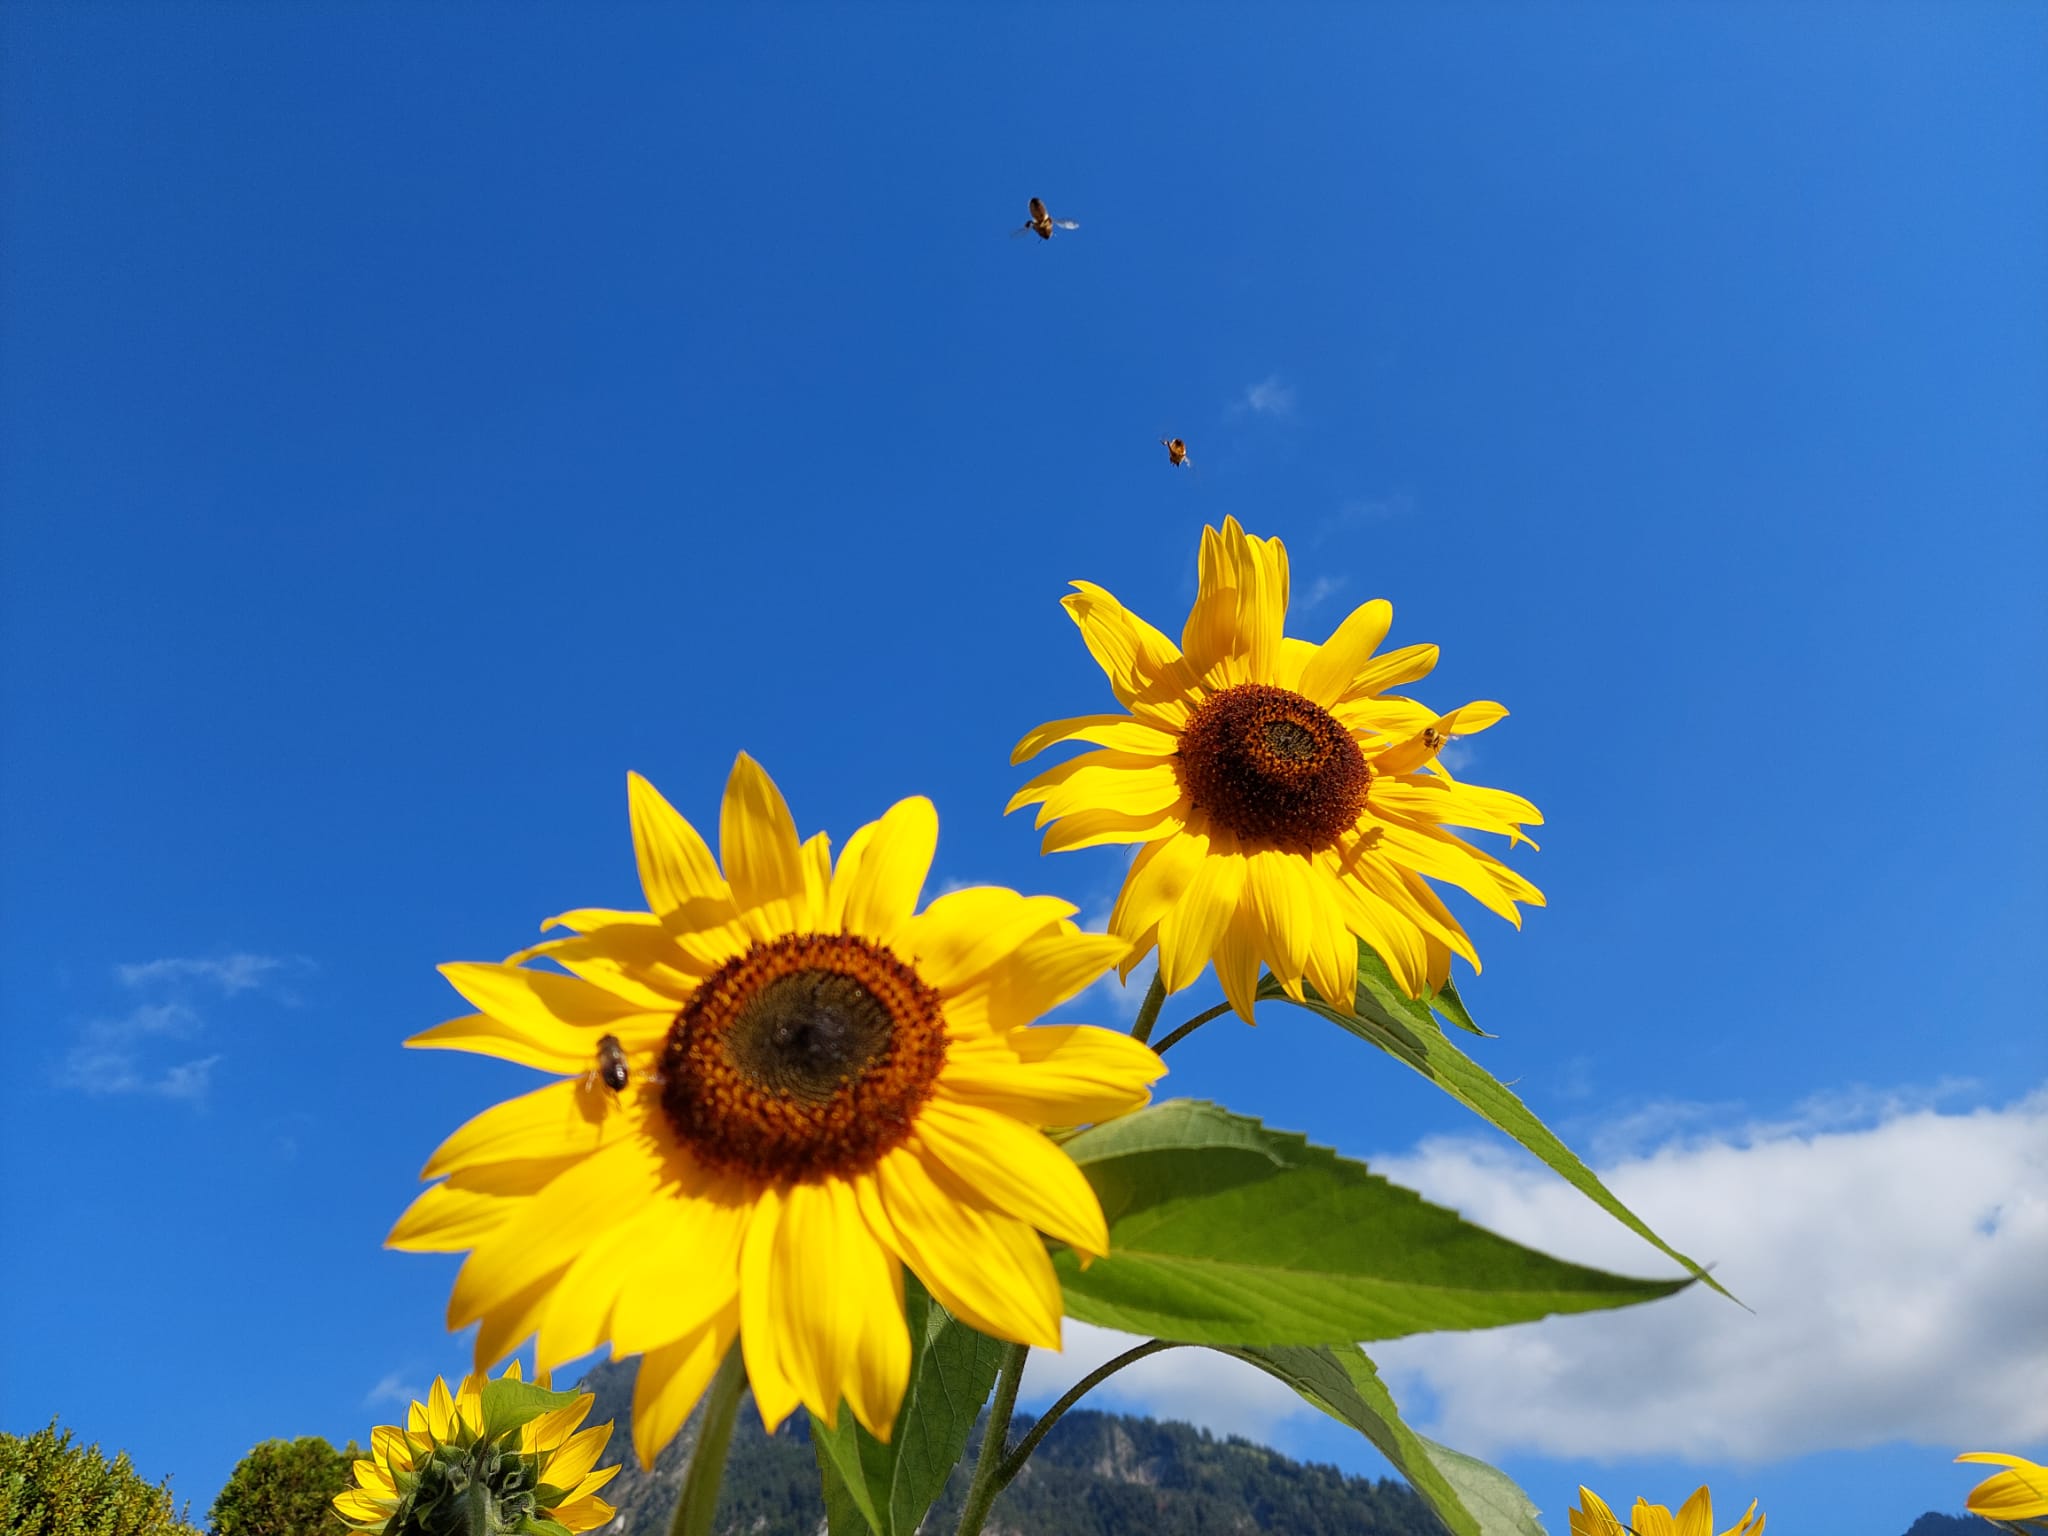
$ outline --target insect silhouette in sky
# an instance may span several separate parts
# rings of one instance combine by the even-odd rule
[[[1181,437],[1160,438],[1161,445],[1167,448],[1170,462],[1175,468],[1190,465],[1186,442]]]
[[[1013,236],[1028,233],[1035,233],[1043,240],[1050,240],[1055,229],[1074,230],[1079,228],[1077,221],[1058,219],[1051,217],[1043,200],[1034,196],[1029,201],[1029,220],[1013,232]]]

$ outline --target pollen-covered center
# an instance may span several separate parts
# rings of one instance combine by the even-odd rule
[[[1214,694],[1202,704],[1180,735],[1177,755],[1182,782],[1194,807],[1225,829],[1254,844],[1312,853],[1331,845],[1362,811],[1372,775],[1355,740],[1327,711],[1293,691],[1261,684],[1244,684]]]
[[[758,943],[704,980],[670,1029],[661,1064],[663,1109],[679,1137],[709,1166],[773,1182],[807,1181],[862,1172],[906,1138],[945,1061],[945,1032],[938,994],[890,951],[850,934],[800,934]]]

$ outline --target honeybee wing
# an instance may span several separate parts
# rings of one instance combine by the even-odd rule
[[[1080,227],[1077,221],[1056,219],[1051,221],[1055,228],[1069,230],[1076,230]]]
[[[1011,231],[1012,238],[1034,232],[1035,227],[1033,223],[1028,222]]]

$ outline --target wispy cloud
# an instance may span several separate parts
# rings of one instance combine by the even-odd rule
[[[405,1373],[394,1371],[385,1374],[363,1397],[362,1407],[373,1408],[387,1402],[409,1404],[415,1401],[424,1401],[427,1395],[426,1390],[414,1384]]]
[[[1408,491],[1396,491],[1385,495],[1358,497],[1347,500],[1338,509],[1319,524],[1314,535],[1314,542],[1319,544],[1331,538],[1379,523],[1410,517],[1417,513],[1416,499]]]
[[[1932,1106],[1959,1091],[1954,1083],[1894,1093],[1852,1093],[1810,1102],[1777,1121],[1741,1120],[1728,1105],[1653,1105],[1666,1130],[1655,1149],[1600,1160],[1603,1181],[1678,1246],[1717,1265],[1716,1274],[1753,1312],[1698,1286],[1662,1302],[1608,1313],[1374,1346],[1398,1397],[1419,1387],[1436,1408],[1424,1431],[1485,1457],[1520,1451],[1590,1460],[1652,1455],[1755,1464],[1906,1439],[1925,1445],[2029,1444],[2048,1436],[2048,1292],[2038,1281],[2048,1270],[2048,1088],[2006,1108],[1943,1114]],[[1624,1273],[1665,1272],[1670,1266],[1556,1178],[1492,1144],[1448,1138],[1372,1163],[1377,1171],[1518,1241]],[[1656,1393],[1641,1392],[1643,1361],[1658,1361]]]
[[[116,976],[122,985],[135,990],[195,984],[230,997],[275,983],[291,972],[311,967],[302,957],[280,957],[237,952],[218,958],[173,957],[116,966]]]
[[[95,1097],[123,1095],[154,1097],[204,1107],[221,1053],[189,1054],[190,1048],[171,1050],[171,1043],[190,1041],[205,1032],[206,1021],[194,999],[209,997],[231,998],[259,990],[287,1004],[295,1000],[277,985],[281,978],[312,967],[303,957],[276,957],[237,952],[216,958],[172,957],[114,966],[114,980],[123,990],[148,997],[122,1010],[87,1019],[57,1065],[56,1080],[61,1086]]]
[[[1233,410],[1274,417],[1285,417],[1292,413],[1295,401],[1294,389],[1282,381],[1278,375],[1269,376],[1249,386],[1241,399],[1234,404]]]
[[[1348,584],[1349,577],[1339,575],[1318,575],[1310,584],[1297,605],[1303,611],[1312,610],[1342,589]]]

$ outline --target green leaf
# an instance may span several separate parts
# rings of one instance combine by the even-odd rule
[[[485,1437],[495,1440],[548,1412],[569,1406],[576,1400],[576,1393],[552,1391],[530,1382],[490,1378],[483,1384],[482,1395]]]
[[[1289,1346],[1259,1349],[1225,1349],[1220,1352],[1245,1360],[1281,1380],[1313,1406],[1359,1432],[1410,1482],[1455,1536],[1492,1536],[1469,1512],[1430,1459],[1423,1438],[1407,1428],[1371,1361],[1355,1345],[1315,1347]]]
[[[1476,1024],[1466,1008],[1453,980],[1447,978],[1444,985],[1430,1000],[1430,1007],[1437,1013],[1448,1019],[1458,1027],[1484,1038],[1495,1038]]]
[[[1358,986],[1353,1010],[1348,1011],[1323,1001],[1308,987],[1303,1006],[1392,1055],[1514,1139],[1620,1222],[1722,1295],[1731,1295],[1705,1269],[1661,1239],[1601,1183],[1597,1176],[1504,1085],[1457,1048],[1431,1016],[1428,1005],[1406,997],[1370,946],[1359,944]],[[1269,974],[1260,982],[1259,998],[1290,1002]]]
[[[1455,1487],[1464,1506],[1479,1519],[1481,1532],[1491,1536],[1547,1536],[1537,1508],[1522,1489],[1499,1470],[1478,1459],[1417,1436],[1440,1473]]]
[[[519,1526],[520,1536],[573,1536],[568,1528],[558,1522],[541,1517],[536,1516],[527,1518]]]
[[[827,1520],[827,1536],[868,1536],[873,1526],[854,1497],[813,1420],[813,1445],[820,1473]]]
[[[906,1280],[905,1305],[914,1350],[908,1388],[888,1443],[880,1442],[860,1427],[849,1410],[842,1408],[836,1429],[812,1416],[812,1436],[842,1483],[847,1503],[864,1517],[877,1536],[912,1536],[962,1457],[972,1428],[993,1386],[1004,1346],[962,1323],[926,1294],[913,1277]]]
[[[1689,1281],[1629,1279],[1556,1259],[1497,1236],[1370,1173],[1364,1165],[1201,1101],[1177,1099],[1094,1127],[1065,1145],[1099,1195],[1109,1226],[1110,1252],[1084,1269],[1071,1249],[1055,1254],[1069,1315],[1090,1323],[1181,1342],[1243,1346],[1348,1343],[1424,1332],[1488,1327],[1651,1300],[1683,1288]]]

